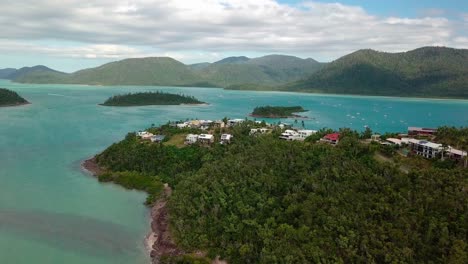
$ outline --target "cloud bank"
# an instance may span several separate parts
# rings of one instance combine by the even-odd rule
[[[116,58],[167,55],[171,54],[180,59],[193,60],[201,57],[214,58],[225,53],[246,52],[269,53],[306,54],[312,57],[332,59],[361,48],[370,48],[391,52],[404,51],[423,46],[434,45],[468,48],[467,33],[456,29],[465,25],[468,18],[467,14],[460,14],[461,19],[456,21],[443,17],[443,12],[429,11],[430,15],[418,18],[388,17],[375,16],[358,6],[352,6],[336,3],[325,3],[306,1],[297,5],[282,4],[273,0],[136,0],[132,1],[104,0],[91,2],[74,0],[61,1],[53,0],[38,0],[12,1],[3,1],[0,22],[2,29],[0,40],[0,52],[33,52],[59,56],[87,58]]]

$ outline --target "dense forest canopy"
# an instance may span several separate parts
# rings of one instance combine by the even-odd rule
[[[0,106],[11,106],[25,104],[29,102],[20,96],[15,92],[7,89],[1,88],[0,89]]]
[[[120,95],[116,95],[111,97],[105,101],[102,105],[107,106],[132,106],[155,105],[170,105],[193,104],[201,104],[205,103],[200,101],[195,98],[196,97],[183,95],[167,93],[157,91],[159,92],[149,92],[131,93]]]
[[[300,106],[262,106],[260,107],[256,107],[253,111],[251,115],[257,117],[262,117],[281,118],[285,118],[298,116],[293,113],[305,112],[307,110],[305,110]]]
[[[371,50],[361,50],[342,57],[330,63],[304,80],[303,80],[277,88],[281,90],[294,91],[304,91],[324,93],[376,95],[403,96],[468,98],[468,49],[455,49],[440,47],[425,47],[407,52],[397,53],[388,53]]]
[[[137,186],[147,177],[152,179],[150,188],[156,193],[162,181],[175,188],[169,202],[171,229],[179,245],[188,250],[202,250],[212,257],[219,255],[230,263],[416,263],[467,263],[468,259],[468,170],[458,167],[447,169],[425,166],[405,173],[398,166],[376,160],[373,155],[383,147],[378,144],[364,144],[358,139],[365,136],[349,129],[343,129],[339,144],[335,147],[310,140],[303,142],[286,142],[277,139],[279,131],[256,137],[247,136],[254,122],[247,121],[232,129],[235,141],[229,145],[214,144],[210,147],[189,146],[179,148],[172,145],[141,143],[132,132],[122,141],[111,146],[97,157],[99,164],[115,172],[111,174],[118,178],[120,172],[131,171],[137,174],[134,184],[129,173],[124,174],[124,183],[132,187]],[[168,126],[152,130],[173,135],[195,131],[173,129]],[[222,133],[223,129],[216,129],[215,135]]]

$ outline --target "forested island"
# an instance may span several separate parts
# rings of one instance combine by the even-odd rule
[[[262,106],[260,107],[256,107],[250,115],[253,117],[272,118],[284,118],[297,117],[301,117],[302,116],[298,115],[294,113],[304,112],[308,111],[304,109],[300,106],[288,106],[290,107],[284,106]]]
[[[147,92],[131,93],[113,96],[108,99],[101,105],[106,106],[134,106],[157,105],[171,105],[194,104],[206,104],[198,100],[194,97],[180,94],[174,94],[162,92],[158,91],[159,92]]]
[[[278,141],[281,129],[273,129],[272,133],[256,136],[249,136],[250,129],[260,125],[250,120],[230,128],[213,128],[210,132],[217,137],[223,133],[231,133],[234,137],[232,144],[213,144],[209,146],[190,145],[184,146],[174,144],[174,140],[190,133],[202,133],[200,129],[188,128],[177,129],[173,124],[147,129],[150,133],[167,135],[164,142],[156,144],[140,140],[135,133],[129,133],[124,140],[111,146],[89,162],[97,166],[99,180],[115,182],[129,188],[144,190],[149,193],[147,204],[156,203],[153,213],[153,228],[164,233],[158,237],[170,238],[166,241],[156,241],[152,255],[163,263],[206,263],[217,256],[231,263],[351,263],[362,262],[385,263],[424,263],[428,262],[449,263],[467,263],[468,210],[466,204],[468,197],[468,171],[451,163],[427,160],[417,156],[403,159],[398,155],[392,156],[385,145],[362,142],[372,134],[369,129],[362,133],[340,128],[340,142],[335,146],[315,142],[330,130],[323,129],[304,141]],[[444,128],[440,139],[456,141],[455,135],[466,135],[466,129]],[[376,159],[381,155],[388,155],[389,162]],[[199,252],[196,256],[190,252]],[[163,183],[169,184],[165,189]]]
[[[17,106],[27,104],[29,104],[29,102],[20,96],[15,92],[7,89],[1,88],[0,89],[0,107],[13,106]]]

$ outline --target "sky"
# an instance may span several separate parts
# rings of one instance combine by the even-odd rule
[[[468,49],[468,0],[419,0],[394,0],[390,1],[370,0],[303,1],[295,0],[97,0],[93,1],[69,0],[0,0],[0,33],[0,68],[44,65],[62,71],[69,72],[127,58],[158,56],[168,56],[188,64],[202,62],[213,62],[229,56],[240,56],[257,57],[269,54],[285,54],[327,62],[360,49],[372,49],[388,52],[402,52],[425,46],[444,46]]]

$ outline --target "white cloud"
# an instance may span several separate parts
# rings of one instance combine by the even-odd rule
[[[306,54],[318,58],[334,58],[361,48],[371,48],[393,52],[407,50],[423,46],[436,44],[464,48],[468,48],[466,41],[460,41],[468,36],[459,34],[451,20],[441,17],[406,18],[400,17],[381,17],[370,14],[361,7],[344,5],[337,3],[322,3],[307,1],[298,6],[284,5],[272,0],[145,0],[123,1],[118,0],[84,1],[26,0],[24,1],[10,1],[2,6],[0,21],[2,28],[0,51],[14,47],[5,47],[2,43],[15,41],[17,51],[28,47],[29,42],[38,42],[59,43],[63,41],[83,43],[75,47],[42,45],[30,47],[34,51],[54,54],[58,56],[97,58],[112,58],[133,57],[157,54],[174,54],[184,59],[197,57],[196,53],[188,55],[187,50],[199,50],[203,55],[248,51],[260,53],[273,53]],[[465,13],[464,19],[468,21],[468,17]]]

